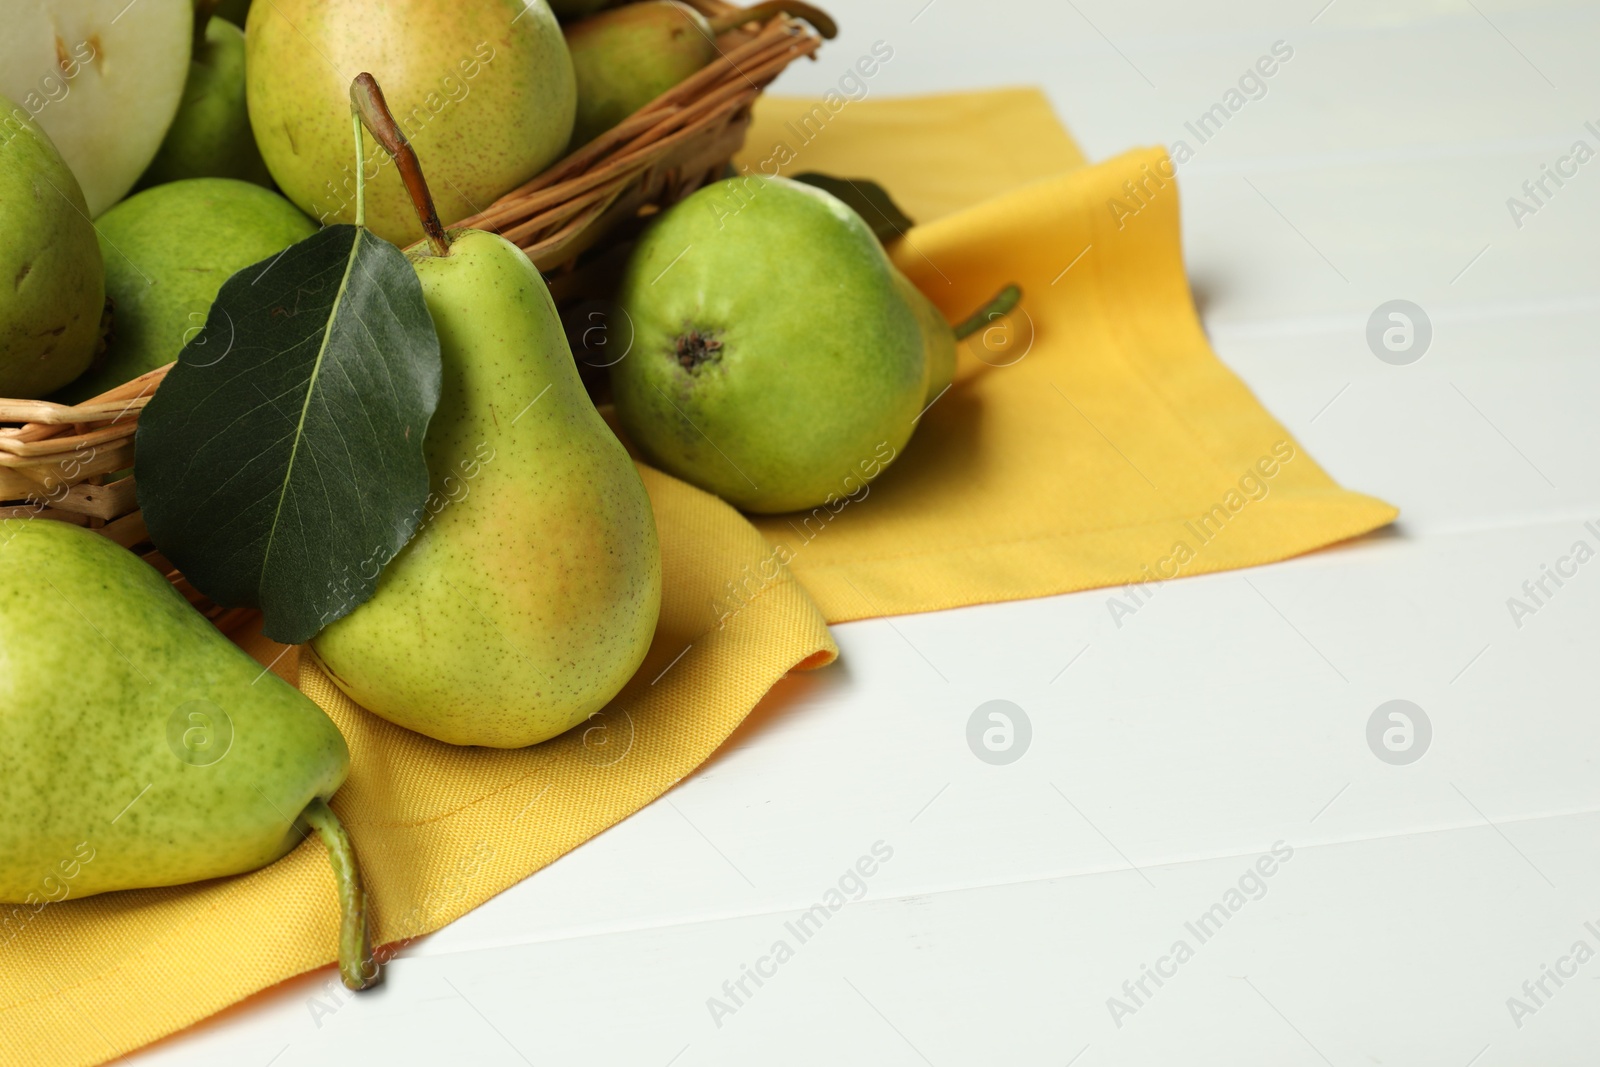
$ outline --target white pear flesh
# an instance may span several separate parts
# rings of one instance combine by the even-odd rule
[[[4,0],[4,30],[0,32],[0,91],[45,130],[81,185],[91,214],[96,216],[124,197],[154,157],[178,109],[186,83],[195,22],[192,0]]]

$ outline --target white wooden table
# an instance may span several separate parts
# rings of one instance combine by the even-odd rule
[[[875,1065],[1592,1065],[1600,1042],[1600,960],[1570,956],[1577,941],[1600,953],[1599,561],[1561,564],[1577,540],[1600,550],[1598,470],[1600,160],[1560,163],[1578,139],[1600,152],[1600,4],[1514,0],[833,0],[842,38],[783,77],[782,92],[821,92],[878,39],[896,49],[870,91],[890,94],[1041,83],[1091,158],[1184,138],[1197,150],[1180,174],[1189,273],[1214,347],[1340,482],[1399,504],[1400,525],[1361,542],[1272,567],[1174,582],[1117,627],[1105,591],[836,627],[841,663],[782,683],[710,764],[659,802],[401,956],[380,991],[350,1001],[324,974],[291,983],[127,1061],[143,1066],[384,1064]],[[1033,736],[1022,759],[991,766],[968,749],[968,717],[995,698],[1024,708]],[[1368,317],[1395,298],[1423,308],[1433,335],[1421,360],[1392,366],[1368,348]],[[1392,699],[1414,701],[1431,723],[1431,742],[1415,763],[1386,763],[1368,745],[1369,718]],[[1185,130],[1280,40],[1294,53],[1204,146]],[[893,855],[844,887],[861,895],[801,939],[787,928],[878,844]],[[1520,187],[1558,164],[1571,174],[1536,206]],[[1535,604],[1522,589],[1559,565],[1570,573]],[[1513,219],[1510,196],[1538,209]],[[1513,619],[1512,596],[1538,609]]]

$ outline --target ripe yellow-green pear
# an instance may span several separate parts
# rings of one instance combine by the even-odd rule
[[[247,23],[247,99],[254,136],[269,169],[286,196],[319,222],[352,221],[355,216],[355,164],[351,157],[349,79],[357,72],[370,72],[382,84],[401,128],[427,163],[436,203],[446,221],[465,219],[545,168],[564,151],[571,133],[575,96],[572,66],[558,25],[545,0],[396,0],[330,3],[325,0],[277,0],[252,5]],[[365,224],[380,236],[403,246],[423,235],[395,167],[379,147],[366,156]]]
[[[0,44],[0,92],[12,99],[46,131],[80,182],[91,216],[98,216],[128,192],[153,159],[178,109],[188,74],[194,19],[193,0],[12,0],[4,5]]]
[[[245,40],[242,28],[218,16],[206,18],[205,31],[196,40],[188,78],[180,107],[154,160],[138,182],[142,188],[186,178],[209,177],[237,178],[271,188],[271,178],[255,144],[245,100]]]
[[[163,184],[137,193],[116,205],[95,222],[105,263],[105,288],[114,308],[104,359],[61,394],[63,402],[82,402],[175,359],[186,343],[199,334],[220,287],[237,271],[266,260],[316,231],[315,224],[281,196],[255,184],[226,178],[195,178]],[[222,335],[215,358],[226,358],[227,336]]]
[[[340,731],[312,701],[235,647],[155,569],[105,536],[61,522],[39,518],[0,520],[0,812],[0,902],[30,903],[84,897],[111,891],[176,885],[251,871],[273,862],[301,843],[309,826],[331,843],[346,910],[341,959],[347,983],[359,988],[375,978],[367,948],[360,881],[347,839],[326,802],[347,778],[350,755]]]
[[[95,234],[79,184],[47,136],[18,108],[0,96],[0,256],[0,397],[39,398],[81,374],[95,355],[104,308],[103,266]]]
[[[425,434],[433,497],[421,531],[383,570],[372,598],[323,630],[310,643],[336,683],[364,707],[396,723],[448,743],[509,748],[526,746],[560,734],[603,708],[631,677],[649,649],[661,604],[661,560],[651,504],[633,462],[590,402],[576,370],[554,303],[539,273],[517,247],[495,233],[454,231],[443,255],[426,243],[408,251],[439,335],[443,365],[441,400]]]

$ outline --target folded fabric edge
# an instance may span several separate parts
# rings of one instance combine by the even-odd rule
[[[1283,511],[1303,510],[1321,526],[1318,532],[1283,540],[1261,552],[1198,555],[1170,579],[1152,579],[1117,566],[1084,573],[1078,578],[1041,579],[1038,566],[1030,559],[1019,560],[1014,567],[999,566],[1010,573],[1014,585],[1002,595],[995,597],[992,573],[982,581],[987,594],[971,589],[917,597],[923,605],[912,611],[883,611],[878,604],[904,596],[903,589],[916,584],[916,572],[925,567],[958,569],[963,573],[974,573],[973,549],[884,561],[865,574],[850,564],[816,565],[806,572],[806,587],[831,624],[1038,598],[1153,581],[1170,581],[1249,568],[1302,556],[1362,537],[1393,522],[1399,510],[1377,498],[1346,491],[1345,513],[1332,520],[1326,516],[1323,502],[1283,503]],[[1074,553],[1075,534],[1026,540],[1031,552],[1055,540],[1062,554]],[[1140,558],[1153,565],[1172,543],[1156,538]],[[1145,531],[1172,529],[1170,521],[1143,527]],[[995,563],[992,551],[984,562]]]

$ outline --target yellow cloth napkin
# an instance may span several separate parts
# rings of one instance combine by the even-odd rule
[[[1037,89],[1010,89],[840,102],[836,112],[813,99],[766,95],[758,100],[744,148],[734,162],[756,173],[795,175],[811,171],[847,178],[868,177],[889,187],[897,203],[918,223],[926,223],[1033,181],[1054,176],[1084,165],[1084,158],[1046,99]]]
[[[1012,280],[1024,288],[1022,311],[963,343],[955,385],[928,409],[903,454],[863,495],[810,512],[754,520],[831,622],[1001,601],[1238,568],[1289,557],[1382,527],[1398,514],[1392,505],[1339,487],[1210,350],[1193,307],[1181,259],[1178,185],[1164,152],[1150,148],[1061,174],[1081,159],[1037,92],[1011,90],[932,99],[849,102],[826,124],[800,122],[811,101],[764,99],[741,161],[754,167],[791,149],[786,175],[811,170],[880,182],[920,225],[890,247],[893,260],[954,321],[960,321]],[[918,131],[905,143],[891,133],[901,127]]]
[[[332,803],[353,837],[371,897],[375,942],[385,945],[436,930],[658,797],[707,758],[776,681],[792,668],[829,663],[837,651],[818,612],[791,578],[779,576],[737,613],[722,618],[712,609],[726,580],[765,559],[769,549],[745,520],[720,501],[654,470],[642,469],[660,530],[664,569],[663,611],[647,660],[623,692],[591,722],[543,745],[512,751],[450,747],[397,727],[357,707],[306,657],[299,667],[299,684],[336,722],[352,749],[352,774]],[[327,851],[314,839],[260,872],[188,886],[111,894],[47,905],[0,949],[0,1063],[8,1067],[100,1064],[174,1032],[278,982],[332,962],[336,954],[338,910]],[[283,648],[247,635],[241,643],[266,663]]]

